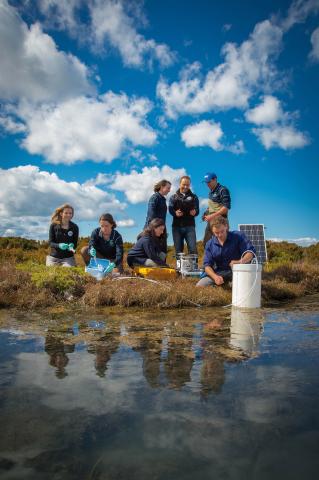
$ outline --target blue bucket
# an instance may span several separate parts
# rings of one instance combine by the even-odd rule
[[[85,271],[94,277],[98,280],[102,280],[109,273],[107,269],[111,262],[107,259],[94,258],[92,257],[88,266],[85,267]]]

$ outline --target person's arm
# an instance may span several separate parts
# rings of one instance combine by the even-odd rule
[[[219,275],[215,272],[212,266],[214,264],[214,260],[210,247],[210,243],[207,243],[205,248],[204,263],[203,261],[205,272],[209,277],[213,279],[216,284],[216,285],[220,285],[224,283],[224,278]]]
[[[235,264],[245,264],[250,263],[256,252],[255,248],[252,244],[250,240],[246,237],[244,233],[240,233],[239,244],[239,249],[241,257],[241,258],[236,260],[232,260],[229,265],[231,266]]]
[[[73,236],[74,249],[78,248],[77,247],[79,235],[79,229],[77,225],[75,223],[74,225],[74,238]]]
[[[176,217],[175,202],[174,195],[172,195],[169,200],[169,213],[174,217]]]
[[[213,213],[208,215],[205,215],[204,220],[206,221],[210,221],[214,218],[220,215],[225,216],[227,216],[229,210],[227,207],[223,206],[221,206],[220,209]]]
[[[96,230],[93,230],[91,234],[91,236],[89,242],[89,250],[92,247],[96,249],[97,242],[96,241]]]
[[[189,211],[190,215],[196,217],[194,216],[198,216],[199,212],[199,201],[197,195],[194,195],[194,207]]]
[[[150,237],[145,237],[143,242],[143,246],[145,253],[147,257],[148,258],[152,260],[156,263],[162,266],[168,266],[164,260],[163,260],[158,256],[156,248],[153,239]]]
[[[157,218],[158,202],[158,196],[155,194],[153,194],[150,199],[149,202],[148,207],[147,218],[151,219]]]
[[[57,241],[55,231],[55,225],[53,224],[50,225],[49,234],[49,246],[53,248],[60,248],[58,247],[59,243]]]
[[[123,241],[122,237],[119,233],[115,232],[117,233],[117,237],[115,241],[116,250],[115,265],[117,266],[121,264],[122,264],[123,260],[124,249],[123,246]]]
[[[210,221],[217,216],[221,215],[223,216],[227,216],[229,211],[231,207],[231,200],[229,190],[225,187],[223,187],[220,193],[221,201],[221,207],[215,212],[209,215],[206,215],[204,219],[206,220],[204,221]]]

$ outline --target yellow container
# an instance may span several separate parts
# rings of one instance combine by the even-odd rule
[[[171,268],[148,267],[139,267],[135,266],[133,270],[135,274],[143,277],[158,280],[171,280],[175,278],[176,278],[176,270]]]

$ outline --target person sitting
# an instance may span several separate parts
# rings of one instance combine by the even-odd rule
[[[207,243],[205,247],[204,261],[205,277],[200,279],[196,286],[201,287],[212,285],[221,285],[232,279],[232,266],[235,264],[241,264],[250,263],[255,253],[255,248],[243,233],[238,231],[229,231],[229,226],[228,221],[225,217],[217,216],[212,219],[210,223],[213,237]]]
[[[57,207],[51,217],[51,223],[49,231],[49,239],[50,253],[46,258],[46,266],[54,266],[61,265],[65,267],[71,267],[76,266],[74,255],[77,246],[79,234],[79,229],[77,225],[71,221],[74,215],[74,210],[72,206],[68,204],[64,204],[64,205]]]
[[[114,263],[116,268],[113,271],[121,273],[123,272],[123,255],[124,251],[123,246],[123,239],[119,232],[115,230],[116,224],[111,214],[107,213],[101,215],[99,219],[100,227],[93,230],[90,238],[89,245],[82,248],[81,253],[83,259],[86,265],[88,265],[91,257],[106,259]]]
[[[155,267],[168,267],[165,261],[166,257],[166,253],[161,250],[161,245],[160,241],[162,236],[165,235],[165,223],[163,219],[155,218],[148,225],[138,237],[136,244],[128,251],[127,262],[130,267],[138,266]]]

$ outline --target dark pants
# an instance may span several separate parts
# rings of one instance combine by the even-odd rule
[[[172,227],[173,238],[175,250],[175,254],[183,253],[184,247],[184,241],[186,241],[188,252],[188,254],[197,254],[196,235],[195,226],[188,226],[184,227]]]

